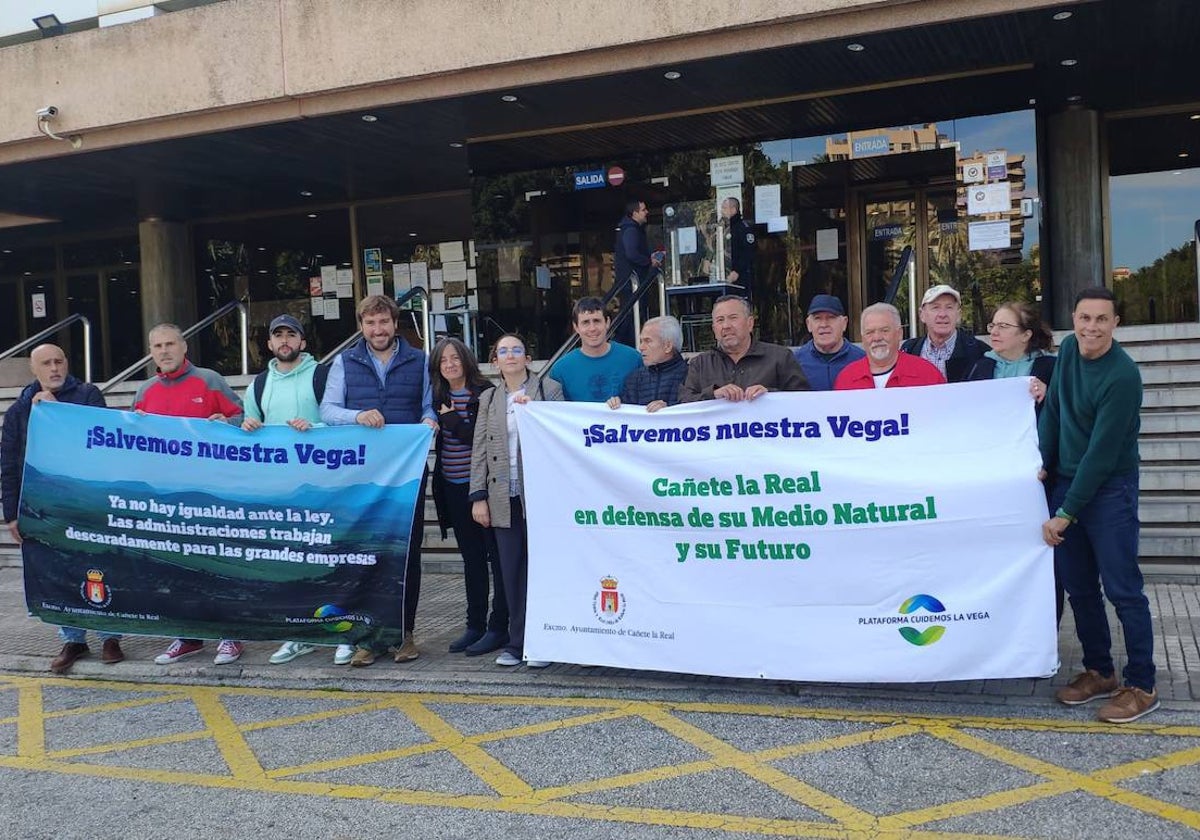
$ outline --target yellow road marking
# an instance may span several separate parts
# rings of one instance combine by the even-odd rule
[[[108,753],[116,753],[142,747],[180,743],[211,738],[213,734],[207,730],[159,736],[154,736],[140,739],[53,751],[47,753],[47,757],[53,759],[67,759],[91,755],[98,755]]]
[[[977,835],[914,829],[932,821],[996,811],[1078,790],[1182,825],[1200,829],[1200,813],[1119,787],[1116,783],[1141,775],[1200,764],[1200,747],[1175,750],[1090,773],[1077,772],[991,742],[967,730],[1159,735],[1170,738],[1200,737],[1200,727],[1139,724],[1120,726],[1081,721],[898,714],[780,706],[418,693],[338,692],[221,687],[149,686],[135,683],[79,682],[50,678],[6,677],[0,691],[16,688],[19,714],[0,721],[17,725],[17,756],[0,756],[0,767],[73,775],[262,792],[374,800],[402,804],[782,836],[849,839],[966,840]],[[771,766],[770,762],[901,738],[924,733],[981,756],[1039,777],[1034,784],[935,806],[877,817]],[[486,743],[568,730],[619,718],[637,718],[701,750],[708,758],[571,784],[536,789],[482,748]],[[666,809],[629,807],[569,801],[570,797],[720,770],[733,769],[830,818],[831,823]],[[427,743],[264,771],[244,735],[254,731],[313,723],[388,708],[401,712],[432,740]],[[207,727],[201,731],[149,737],[46,753],[45,721],[70,716],[84,716],[179,701],[193,702]],[[335,784],[289,778],[441,751],[449,752],[497,795],[467,795],[368,785]],[[868,730],[750,752],[738,749],[676,713],[758,716],[804,721],[840,721],[875,725]],[[231,771],[225,775],[112,766],[64,760],[149,746],[183,743],[212,737]],[[552,707],[582,711],[562,718],[465,736],[430,705]],[[221,699],[237,696],[287,697],[349,701],[339,708],[236,725]],[[42,688],[48,686],[132,692],[149,695],[46,713]]]
[[[174,693],[169,695],[157,695],[152,697],[136,698],[100,704],[46,712],[44,717],[51,719],[96,714],[180,701],[187,701],[191,698],[185,694]]]
[[[826,815],[851,828],[866,828],[872,826],[875,820],[873,816],[793,777],[771,766],[759,762],[752,756],[732,746],[709,733],[647,703],[640,715],[645,719],[707,753],[725,766],[738,770],[805,805]]]
[[[193,702],[212,734],[220,752],[235,778],[244,780],[266,778],[259,761],[228,712],[219,699],[219,689],[196,688],[192,693]]]
[[[18,746],[18,755],[25,758],[42,758],[45,753],[45,743],[42,686],[38,681],[20,684],[18,696],[18,719],[17,724]]]

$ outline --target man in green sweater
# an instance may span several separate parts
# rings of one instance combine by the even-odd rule
[[[1055,549],[1055,564],[1070,599],[1086,669],[1055,695],[1060,702],[1072,706],[1107,697],[1097,716],[1104,722],[1124,723],[1136,720],[1158,708],[1150,610],[1138,564],[1138,516],[1139,461],[1138,446],[1142,385],[1137,365],[1112,337],[1118,321],[1113,293],[1106,288],[1089,288],[1077,294],[1073,314],[1074,335],[1064,339],[1038,427],[1044,468],[1052,482],[1049,506],[1054,512],[1043,525],[1043,539]],[[1111,652],[1111,636],[1102,596],[1113,604],[1124,633],[1127,655],[1122,684],[1117,679]]]

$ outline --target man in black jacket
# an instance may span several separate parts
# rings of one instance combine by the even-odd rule
[[[730,234],[731,256],[731,269],[727,276],[727,282],[738,284],[746,290],[747,297],[753,299],[753,287],[754,265],[757,247],[756,238],[751,226],[740,214],[740,202],[737,198],[727,197],[722,201],[721,208],[722,217],[727,220]]]
[[[991,347],[979,340],[968,330],[958,327],[961,316],[961,298],[959,292],[950,286],[942,284],[930,287],[924,294],[919,312],[920,321],[925,326],[926,336],[909,338],[901,347],[902,351],[922,358],[936,366],[949,383],[965,381],[972,367]]]
[[[53,344],[42,344],[30,353],[30,365],[36,380],[26,386],[4,415],[3,430],[0,440],[0,494],[2,498],[4,520],[14,540],[20,545],[22,539],[18,526],[18,504],[25,460],[27,432],[33,406],[42,402],[57,402],[106,407],[105,400],[99,389],[70,375],[66,357],[62,349]],[[60,626],[59,635],[64,644],[58,656],[51,662],[50,671],[59,674],[66,674],[76,661],[89,653],[84,629]],[[125,659],[119,644],[120,635],[102,633],[102,663],[114,664]]]
[[[661,266],[663,254],[659,252],[651,253],[646,232],[649,211],[645,202],[639,199],[630,199],[625,206],[625,212],[617,226],[614,247],[614,287],[618,287],[627,282],[631,275],[636,275],[639,289],[645,284],[655,270]],[[614,335],[621,343],[632,345],[634,341],[633,317],[627,317]],[[641,300],[640,309],[644,319],[648,312],[649,292]],[[619,295],[623,306],[632,293],[630,289]]]
[[[678,320],[671,316],[661,316],[649,320],[643,325],[639,342],[639,350],[645,366],[633,371],[626,377],[619,396],[615,396],[606,401],[609,408],[617,409],[624,403],[645,406],[650,413],[679,402],[679,387],[687,374],[687,362],[681,355],[682,343],[682,331]]]

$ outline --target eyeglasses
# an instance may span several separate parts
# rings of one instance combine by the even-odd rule
[[[505,357],[509,356],[516,357],[521,357],[525,355],[525,348],[520,346],[514,346],[510,347],[498,347],[495,352],[498,357]]]
[[[1004,330],[1014,330],[1019,329],[1019,325],[1002,322],[989,322],[986,326],[987,331],[990,332],[995,329]]]

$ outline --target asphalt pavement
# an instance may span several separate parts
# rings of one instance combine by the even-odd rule
[[[1200,611],[1196,585],[1162,578],[1149,582],[1163,708],[1138,723],[1119,727],[1094,721],[1095,705],[1068,709],[1052,702],[1053,691],[1078,667],[1078,650],[1068,621],[1061,634],[1062,672],[1052,679],[878,686],[801,684],[649,673],[558,664],[539,671],[444,652],[462,627],[461,577],[428,574],[417,623],[422,658],[403,665],[386,660],[364,670],[333,665],[327,650],[276,667],[265,663],[275,644],[253,642],[235,665],[214,666],[207,657],[164,668],[151,663],[164,640],[128,639],[126,662],[111,666],[86,658],[65,678],[48,675],[47,665],[59,646],[51,627],[25,617],[19,569],[0,569],[0,609],[7,631],[0,639],[0,836],[19,838],[178,838],[253,835],[262,838],[480,837],[671,838],[792,836],[840,838],[1109,837],[1195,838],[1200,830],[1200,668],[1196,642]]]

